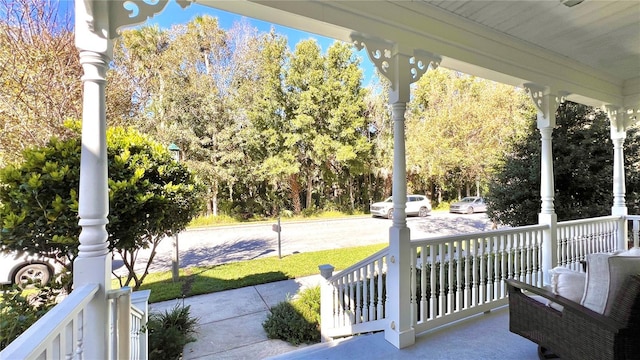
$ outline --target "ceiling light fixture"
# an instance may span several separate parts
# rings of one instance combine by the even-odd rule
[[[573,7],[583,2],[585,0],[560,0],[560,2],[564,5],[568,7]]]

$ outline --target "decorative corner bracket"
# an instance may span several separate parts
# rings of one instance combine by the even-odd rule
[[[390,81],[392,88],[395,84],[395,74],[389,69],[394,67],[396,60],[397,62],[397,57],[392,57],[392,53],[394,45],[392,42],[376,39],[364,38],[366,37],[355,34],[352,34],[351,38],[354,45],[358,51],[365,49],[367,50],[367,54],[369,58],[374,64],[380,73]]]
[[[441,57],[423,50],[413,50],[413,56],[408,56],[408,74],[398,74],[396,69],[401,57],[396,53],[395,49],[396,45],[392,42],[379,39],[368,38],[357,34],[352,34],[351,38],[354,45],[359,51],[366,48],[369,57],[381,74],[387,78],[391,83],[392,90],[396,90],[396,84],[397,80],[409,75],[409,84],[416,81],[430,69],[435,69],[440,65]]]
[[[570,93],[561,91],[557,95],[551,94],[548,88],[543,87],[530,83],[526,83],[524,86],[530,97],[539,112],[543,114],[544,118],[549,118],[553,114],[554,114],[560,104],[566,102],[566,96]]]
[[[414,50],[414,56],[409,59],[409,63],[412,65],[410,70],[412,79],[411,83],[415,82],[430,69],[434,70],[439,66],[441,61],[441,57],[426,51],[422,50]]]
[[[124,1],[109,1],[109,37],[114,38],[118,35],[117,31],[124,27],[142,23],[163,11],[169,0],[126,0]],[[193,0],[175,0],[183,9],[191,5]],[[85,0],[85,2],[91,3],[96,0]]]
[[[640,109],[624,109],[624,108],[612,105],[605,105],[604,107],[610,121],[612,133],[613,131],[621,133],[624,132],[631,126],[637,122],[640,115]]]
[[[627,125],[626,126],[628,127],[640,121],[640,108],[628,108],[625,114],[625,120]]]

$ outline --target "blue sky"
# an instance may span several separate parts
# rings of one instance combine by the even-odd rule
[[[218,18],[220,27],[226,30],[231,28],[235,22],[241,21],[243,17],[232,13],[208,7],[198,4],[192,4],[184,10],[174,0],[170,0],[165,9],[160,14],[156,15],[149,20],[144,24],[156,24],[163,28],[169,28],[174,24],[185,24],[197,16],[205,14]],[[249,24],[262,32],[269,32],[273,26],[275,31],[287,38],[290,49],[293,50],[298,42],[311,38],[315,39],[321,47],[324,53],[335,40],[321,36],[270,23],[251,18],[245,18]],[[365,87],[371,83],[375,73],[373,64],[371,63],[364,50],[359,52],[354,47],[354,51],[361,60],[360,66],[363,70],[364,79],[363,84]],[[64,13],[69,7],[73,8],[73,1],[69,0],[59,0],[60,11]]]
[[[148,20],[147,24],[157,24],[162,28],[168,28],[175,24],[183,24],[188,22],[197,16],[207,14],[217,18],[219,22],[220,27],[224,29],[230,29],[234,23],[240,21],[243,17],[235,14],[215,9],[197,4],[193,4],[183,10],[174,0],[171,0],[163,12]],[[293,50],[298,42],[304,40],[311,38],[315,39],[321,47],[324,53],[335,40],[321,36],[258,20],[251,18],[246,18],[250,25],[262,32],[269,32],[273,26],[275,31],[287,38],[290,49]],[[361,57],[361,64],[364,74],[363,86],[367,86],[370,82],[374,74],[373,66],[367,57],[365,51],[357,52],[357,56]]]

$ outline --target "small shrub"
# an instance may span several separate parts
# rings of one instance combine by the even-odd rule
[[[315,206],[311,206],[302,210],[302,214],[301,212],[302,217],[306,218],[315,216],[316,215],[320,212],[319,211]]]
[[[320,342],[320,287],[313,287],[302,291],[296,299],[282,302],[271,308],[271,313],[262,324],[269,338],[284,340],[294,345],[305,343],[315,343]]]
[[[280,211],[280,216],[284,218],[292,218],[294,215],[293,211],[284,209]]]
[[[190,306],[182,306],[176,305],[174,308],[163,313],[150,313],[146,328],[149,332],[149,359],[168,360],[181,359],[184,345],[197,340],[194,336],[195,330],[198,320],[190,316]]]
[[[52,281],[49,285],[45,286],[37,285],[33,288],[25,290],[16,285],[8,289],[2,291],[0,298],[0,350],[4,348],[17,338],[56,304],[56,298],[61,294],[63,286],[59,282]]]

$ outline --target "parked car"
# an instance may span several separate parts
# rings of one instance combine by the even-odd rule
[[[417,215],[421,217],[426,217],[431,211],[431,204],[429,199],[423,195],[408,195],[406,205],[406,215]],[[389,219],[393,219],[393,207],[392,196],[383,201],[371,204],[370,211],[373,217],[385,217]]]
[[[475,212],[486,212],[486,203],[483,197],[479,197],[474,196],[472,197],[466,197],[461,200],[450,205],[450,213],[462,213],[471,214]]]
[[[0,284],[19,284],[22,286],[38,282],[45,284],[51,280],[55,272],[58,267],[52,259],[45,258],[31,255],[21,252],[0,252]]]

